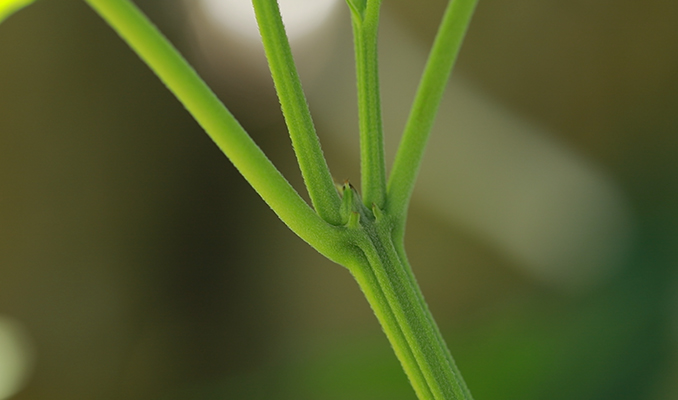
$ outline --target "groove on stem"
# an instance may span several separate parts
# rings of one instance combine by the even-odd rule
[[[357,244],[363,252],[362,264],[350,268],[370,303],[393,347],[420,400],[472,400],[470,393],[453,360],[424,300],[408,264],[394,244],[392,236],[392,223],[386,219],[381,222],[365,221],[362,225],[365,235]]]

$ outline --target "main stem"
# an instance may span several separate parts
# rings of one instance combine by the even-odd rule
[[[362,230],[364,234],[356,244],[362,251],[362,257],[349,267],[381,324],[419,399],[424,400],[472,400],[472,396],[455,364],[442,336],[435,323],[415,280],[401,244],[394,241],[393,229],[395,225],[388,216],[382,216],[374,221],[361,221]]]

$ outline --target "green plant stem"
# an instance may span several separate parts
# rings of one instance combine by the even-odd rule
[[[393,236],[394,220],[382,214],[374,221],[361,219],[362,234],[355,244],[363,251],[363,256],[348,266],[372,307],[383,328],[417,395],[420,400],[471,400],[472,397],[461,376],[433,319],[415,280],[402,248]]]
[[[340,225],[339,206],[341,202],[321,148],[297,71],[276,0],[252,0],[267,59],[296,156],[310,197],[315,209],[322,218],[334,225]]]
[[[95,11],[121,36],[183,104],[245,178],[290,229],[327,257],[338,263],[345,263],[347,257],[343,245],[346,241],[345,233],[340,228],[331,226],[317,215],[284,178],[232,115],[178,52],[133,3],[127,0],[86,0]]]
[[[396,156],[389,179],[387,192],[388,200],[387,210],[392,215],[400,216],[401,225],[398,229],[398,233],[401,237],[404,233],[405,216],[424,152],[450,73],[455,62],[478,0],[451,0],[447,7],[437,34],[415,97],[413,104]]]
[[[363,4],[359,4],[349,1],[351,10],[354,38],[360,134],[361,164],[361,184],[363,200],[367,208],[374,204],[383,209],[386,201],[386,178],[383,143],[383,133],[380,95],[377,45],[378,39],[378,25],[381,0],[368,0]]]
[[[190,66],[134,5],[127,0],[86,0],[119,34],[140,56],[185,106],[260,195],[292,230],[320,252],[332,260],[349,268],[365,294],[379,320],[415,390],[421,400],[472,400],[471,396],[452,359],[419,289],[406,258],[402,242],[405,213],[400,207],[406,207],[407,200],[401,197],[408,194],[408,175],[393,177],[393,192],[399,203],[390,207],[390,197],[383,211],[376,203],[361,202],[349,184],[344,186],[343,201],[335,207],[343,226],[335,226],[322,219],[294,190]],[[439,80],[441,73],[433,71],[432,77],[423,79],[426,84]],[[439,45],[432,53],[438,54],[450,46]],[[470,4],[476,1],[456,0],[455,3]],[[459,28],[449,28],[445,31],[455,33]],[[275,62],[284,63],[291,62],[291,58]],[[284,31],[279,30],[273,35],[284,35]],[[418,99],[415,104],[430,104]],[[371,209],[365,208],[364,203],[371,204]],[[445,21],[449,24],[450,17],[446,14]]]

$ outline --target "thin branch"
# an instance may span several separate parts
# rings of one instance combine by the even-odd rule
[[[325,220],[336,226],[342,222],[339,211],[341,202],[322,151],[312,120],[308,106],[294,62],[290,47],[276,0],[252,0],[254,7],[264,47],[281,106],[303,178],[313,204],[318,214]]]
[[[379,13],[381,0],[370,0],[362,4],[349,1],[351,11],[354,37],[360,132],[361,166],[361,182],[363,202],[369,209],[374,204],[383,209],[386,199],[386,177],[384,156],[383,133],[380,96],[377,45]]]
[[[448,5],[428,59],[396,156],[388,183],[388,201],[387,208],[391,214],[400,218],[403,225],[409,202],[434,120],[452,68],[455,62],[472,15],[478,0],[451,0]]]
[[[120,35],[182,103],[246,179],[286,225],[314,248],[334,261],[343,260],[340,244],[345,242],[341,230],[328,224],[318,216],[285,179],[222,103],[178,52],[133,3],[128,0],[86,0],[95,11]]]

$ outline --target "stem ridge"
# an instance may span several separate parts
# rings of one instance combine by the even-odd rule
[[[402,257],[393,240],[394,221],[390,218],[379,221],[366,221],[361,224],[364,235],[358,245],[364,254],[361,266],[350,268],[370,303],[393,347],[419,399],[459,399],[472,400],[471,396],[453,361],[440,332],[435,324],[407,262]]]

